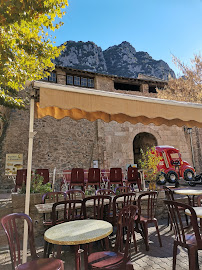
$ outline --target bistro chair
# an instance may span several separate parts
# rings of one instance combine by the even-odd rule
[[[202,207],[202,195],[199,195],[197,198],[197,206]],[[199,221],[200,223],[200,230],[202,230],[202,219],[201,217]]]
[[[162,243],[159,230],[158,225],[157,219],[155,218],[155,214],[157,199],[158,192],[156,191],[149,191],[151,192],[146,192],[138,196],[137,202],[138,210],[138,217],[136,221],[137,226],[139,224],[140,224],[143,230],[144,239],[147,252],[148,250],[149,252],[149,247],[148,228],[148,224],[150,223],[154,223],[157,233],[160,246],[161,247],[162,247]],[[145,204],[145,208],[144,206]]]
[[[98,168],[89,168],[88,173],[88,179],[86,183],[86,189],[87,189],[89,185],[94,185],[96,189],[99,188],[100,188],[100,183],[101,185],[100,181],[101,181],[100,173],[100,169]]]
[[[83,208],[84,214],[84,218],[91,218],[103,220],[108,220],[109,214],[110,213],[112,197],[108,195],[95,195],[83,199],[83,204],[84,210]],[[89,211],[87,211],[90,206],[92,210],[91,214]]]
[[[35,174],[35,175],[39,175],[43,177],[44,178],[43,183],[44,184],[48,183],[49,181],[49,170],[47,169],[36,169]]]
[[[108,187],[111,187],[111,185],[117,184],[121,186],[123,186],[123,181],[122,177],[123,177],[122,173],[122,169],[120,168],[110,168],[109,184]]]
[[[66,190],[67,199],[72,200],[79,199],[83,199],[85,198],[85,194],[84,191],[83,191],[79,189],[72,189],[67,191]]]
[[[141,183],[140,173],[139,173],[137,168],[135,167],[128,167],[127,174],[127,178],[126,185],[129,186],[134,187],[132,186],[137,184],[139,191],[141,191],[142,190]]]
[[[73,168],[71,172],[70,188],[71,189],[75,186],[81,186],[81,188],[84,192],[85,181],[84,183],[84,170],[81,168]]]
[[[174,194],[173,190],[172,189],[165,186],[163,186],[163,188],[165,192],[165,196],[166,200],[170,200],[175,201]],[[188,217],[184,212],[184,208],[179,208],[179,211],[182,211],[184,214],[187,226],[189,225],[188,218]],[[170,222],[170,214],[168,210],[168,227],[170,223],[170,231],[172,228],[172,222]]]
[[[120,186],[116,188],[115,191],[116,195],[125,194],[125,193],[129,193],[131,190],[129,186]]]
[[[51,218],[52,222],[52,226],[66,222],[71,221],[83,219],[83,201],[81,200],[67,200],[63,201],[57,202],[53,204]],[[45,241],[44,244],[44,257],[48,257],[52,250],[54,245]],[[60,257],[61,251],[61,247],[59,244],[57,247],[57,257]]]
[[[58,192],[50,192],[43,194],[42,198],[42,202],[43,204],[48,203],[53,203],[66,200],[67,196],[65,192],[61,192],[62,191]],[[43,216],[43,222],[44,226],[48,226],[48,227],[52,226],[52,216],[46,216],[48,215],[44,213]]]
[[[174,201],[164,200],[166,201],[164,201],[168,208],[170,215],[175,237],[173,249],[173,268],[171,269],[175,270],[176,268],[177,251],[177,247],[180,246],[187,249],[188,250],[189,264],[189,270],[199,269],[198,260],[198,250],[202,250],[202,240],[199,229],[197,221],[197,218],[195,210],[190,206],[189,205]],[[187,232],[183,224],[183,221],[181,215],[181,211],[178,209],[184,209],[184,211],[189,211],[191,215],[190,216],[191,225],[193,229],[194,230],[188,233]]]
[[[100,190],[96,190],[96,195],[114,195],[115,197],[116,193],[111,189],[98,189]]]
[[[33,229],[33,224],[31,218],[27,215],[23,213],[14,213],[3,217],[1,220],[1,223],[6,234],[8,241],[10,252],[12,266],[12,270],[41,270],[45,269],[52,270],[63,270],[64,268],[62,260],[51,258],[39,259],[35,248]],[[20,228],[24,227],[23,226],[25,220],[28,225],[28,237],[30,248],[31,256],[32,260],[26,263],[22,263],[21,256],[20,258],[21,252],[21,241],[22,237]],[[16,227],[20,224],[19,228]]]
[[[19,169],[18,171],[17,169],[16,180],[15,189],[14,189],[16,193],[18,188],[22,188],[23,183],[23,181],[25,185],[26,184],[27,176],[27,169]]]
[[[114,250],[112,251],[104,251],[93,253],[88,256],[88,265],[89,269],[102,269],[125,270],[134,270],[133,266],[130,260],[130,249],[131,239],[134,232],[134,220],[137,213],[137,206],[131,205],[123,208],[120,212],[118,217],[116,238]],[[123,240],[124,236],[123,234],[124,228],[127,232],[125,242],[125,247],[123,244]]]

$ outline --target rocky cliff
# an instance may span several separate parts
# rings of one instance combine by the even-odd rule
[[[77,42],[71,41],[67,41],[65,49],[58,58],[54,60],[55,64],[66,67],[71,67],[77,69],[85,70],[99,73],[119,76],[126,77],[136,78],[139,74],[143,74],[156,77],[162,79],[168,79],[169,74],[170,76],[175,77],[174,71],[169,67],[167,63],[162,60],[155,60],[146,52],[141,51],[137,52],[133,46],[128,42],[125,41],[118,45],[115,45],[103,51],[102,49],[92,42],[83,42],[81,41]]]

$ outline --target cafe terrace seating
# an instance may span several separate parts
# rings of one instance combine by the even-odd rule
[[[150,223],[154,223],[157,233],[159,241],[160,247],[162,247],[162,244],[159,230],[158,225],[157,219],[155,217],[155,212],[157,199],[157,195],[158,195],[157,191],[149,191],[151,192],[146,192],[144,193],[139,195],[137,200],[138,212],[138,217],[136,221],[137,225],[139,224],[142,225],[144,238],[146,249],[148,252],[149,250],[149,245],[148,228],[148,224]],[[143,207],[143,200],[146,200],[146,207],[144,210]]]
[[[101,178],[100,169],[98,168],[89,168],[88,173],[88,179],[86,183],[86,187],[87,189],[89,185],[94,185],[96,189],[99,189],[101,184]]]
[[[74,188],[74,186],[81,186],[81,189],[84,191],[85,184],[84,179],[84,169],[80,168],[73,168],[71,171],[70,189]]]
[[[117,185],[123,186],[123,179],[122,168],[110,168],[110,170],[109,181],[108,186],[110,189],[111,185],[119,184]]]
[[[97,252],[93,253],[88,256],[88,263],[89,269],[108,269],[121,270],[125,269],[128,270],[132,270],[133,266],[130,260],[130,256],[129,251],[134,228],[134,220],[137,213],[137,206],[132,205],[124,207],[121,211],[120,211],[117,222],[117,230],[114,250],[112,251],[105,251]],[[124,248],[123,242],[123,238],[124,238],[123,234],[124,228],[126,229],[127,233],[127,235],[125,241],[125,246]]]
[[[106,188],[102,189],[96,190],[96,195],[116,195],[116,193],[111,189],[107,189]]]
[[[12,265],[12,270],[41,270],[45,269],[52,270],[64,270],[63,262],[61,260],[53,258],[43,258],[39,259],[37,254],[36,253],[34,239],[33,229],[33,225],[32,221],[30,217],[23,213],[14,213],[3,217],[1,220],[1,223],[5,232],[7,237],[10,250],[10,253]],[[21,237],[19,230],[21,228],[17,228],[16,224],[22,226],[24,222],[25,221],[26,221],[28,225],[28,238],[30,247],[31,255],[32,260],[26,263],[22,264],[21,255],[20,249],[21,245],[20,241]],[[18,223],[21,221],[21,224]]]
[[[128,167],[127,174],[127,178],[126,185],[132,187],[137,184],[139,191],[141,191],[142,190],[141,183],[140,173],[139,173],[137,168],[135,167]]]
[[[59,192],[50,192],[43,194],[42,199],[42,203],[45,204],[47,202],[51,202],[53,203],[66,200],[67,196],[65,192],[61,192],[61,191]],[[52,215],[51,215],[47,217],[47,214],[44,213],[43,218],[43,222],[44,226],[50,227],[51,225],[52,227]]]
[[[47,169],[36,169],[35,174],[35,175],[39,175],[43,177],[44,178],[43,183],[44,184],[48,183],[49,181],[49,170]]]
[[[84,191],[83,191],[79,189],[71,189],[66,191],[67,199],[72,200],[74,200],[79,198],[83,199],[85,198],[85,194]]]
[[[165,186],[163,186],[163,188],[165,192],[165,196],[166,200],[168,200],[175,201],[174,194],[173,190]],[[188,217],[184,212],[184,208],[180,208],[179,206],[179,211],[182,211],[184,214],[187,226],[189,225],[188,218]],[[170,229],[172,229],[172,222],[169,221],[171,220],[169,210],[168,213],[168,227],[170,222]]]
[[[171,269],[176,270],[177,250],[178,246],[182,246],[180,247],[185,248],[188,250],[189,264],[189,268],[190,270],[199,269],[198,260],[198,250],[202,250],[202,240],[197,221],[197,218],[195,210],[190,206],[187,204],[185,204],[174,201],[164,200],[166,201],[164,201],[168,208],[170,215],[173,228],[175,234],[175,238],[173,248],[173,268]],[[188,233],[187,232],[184,227],[183,222],[181,215],[181,211],[179,211],[179,208],[184,210],[189,210],[190,214],[191,226],[192,224],[193,231],[192,231]]]

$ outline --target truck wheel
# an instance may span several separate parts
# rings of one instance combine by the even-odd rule
[[[165,185],[166,183],[166,174],[162,172],[161,173],[161,174],[157,176],[157,180],[156,181],[158,185]]]
[[[176,183],[174,182],[178,181],[178,174],[174,171],[169,171],[167,174],[167,178],[168,182],[172,183]]]
[[[184,172],[184,179],[187,181],[193,181],[194,179],[194,172],[190,169],[186,169]]]

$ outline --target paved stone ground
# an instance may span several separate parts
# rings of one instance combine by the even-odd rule
[[[132,260],[135,270],[153,269],[170,270],[172,269],[172,258],[173,238],[173,234],[167,226],[167,220],[160,220],[159,223],[160,232],[162,240],[163,246],[164,247],[160,247],[154,226],[149,228],[150,250],[148,251],[145,250],[145,246],[140,234],[136,234],[138,251],[139,252],[135,253],[133,246],[131,250],[132,256]],[[74,270],[74,251],[73,247],[67,247],[67,250],[62,254],[62,258],[65,263],[65,270]],[[177,270],[188,270],[188,257],[186,249],[179,248],[177,258]],[[0,270],[11,270],[10,257],[9,253],[7,249],[3,249],[0,253]],[[43,241],[42,237],[36,239],[36,245],[39,256],[42,257],[43,255]],[[202,251],[199,251],[199,265],[202,264]],[[97,250],[97,245],[93,248]]]

